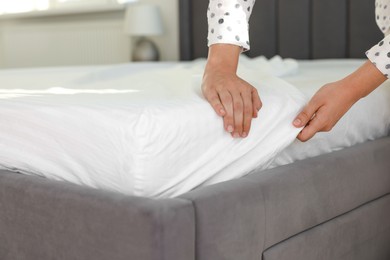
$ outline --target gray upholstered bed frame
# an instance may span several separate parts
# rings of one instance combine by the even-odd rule
[[[226,259],[237,260],[317,260],[321,259],[390,260],[390,136],[336,152],[270,170],[255,173],[243,178],[198,189],[176,198],[168,199],[153,199],[133,197],[35,177],[0,171],[0,260],[35,260],[58,259],[71,260],[222,260]],[[369,46],[380,39],[373,20],[373,0],[278,0],[259,0],[252,21],[259,20],[263,22],[252,37],[252,55],[263,54],[270,56],[279,53],[285,56],[304,58],[337,57],[360,57]],[[206,55],[203,39],[196,39],[205,35],[204,13],[208,0],[181,0],[182,16],[182,59],[189,59]],[[340,36],[336,39],[330,38],[331,32]]]

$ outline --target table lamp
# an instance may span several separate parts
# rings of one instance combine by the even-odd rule
[[[135,5],[129,5],[126,11],[125,26],[125,32],[132,36],[139,36],[140,38],[137,42],[133,50],[132,57],[132,61],[159,61],[159,52],[156,45],[150,40],[146,38],[146,36],[159,35],[163,34],[163,28],[161,15],[158,6],[150,4],[137,4]]]

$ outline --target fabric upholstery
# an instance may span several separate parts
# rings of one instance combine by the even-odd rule
[[[247,54],[251,57],[263,55],[269,58],[278,55],[287,58],[309,59],[330,58],[365,58],[365,52],[384,37],[375,23],[375,0],[355,0],[351,1],[341,0],[257,0],[253,10],[250,22],[250,35],[251,49]],[[208,0],[180,0],[181,16],[180,26],[181,56],[181,60],[189,60],[201,57],[206,57],[208,52],[207,41],[207,22],[206,15]]]
[[[264,232],[266,228],[266,214],[263,195],[256,184],[249,181],[244,178],[232,182],[228,182],[203,188],[191,193],[186,194],[182,197],[191,200],[192,200],[195,208],[196,216],[196,260],[235,259],[250,260],[255,259],[259,259],[259,255],[264,244]]]
[[[347,38],[348,48],[348,56],[353,58],[360,57],[367,58],[363,55],[362,57],[362,50],[364,52],[374,45],[373,44],[367,49],[367,44],[370,39],[374,39],[373,40],[379,36],[379,37],[374,44],[375,44],[384,38],[382,33],[378,27],[374,28],[373,26],[377,26],[375,22],[375,0],[354,0],[349,2],[348,23],[350,26],[348,30]]]
[[[199,189],[182,196],[193,201],[196,214],[197,260],[223,259],[238,259],[253,260],[258,259],[262,251],[286,239],[347,212],[366,203],[390,192],[390,138],[388,137],[340,151],[269,170],[256,173],[241,179]]]
[[[347,20],[346,14],[348,5],[346,0],[314,0],[312,4],[313,11],[312,22],[313,33],[312,48],[312,56],[318,59],[333,57],[347,57],[347,47],[349,43],[346,35],[348,35]],[[356,53],[356,57],[362,57],[363,53]],[[368,30],[372,29],[372,24],[369,22],[370,28],[366,29]],[[369,37],[375,39],[377,35]],[[369,8],[369,12],[374,9]],[[362,49],[363,49],[368,45],[365,45]]]
[[[279,17],[278,24],[278,36],[279,54],[283,57],[289,57],[294,53],[294,58],[301,59],[310,58],[310,28],[309,24],[311,23],[309,14],[310,12],[310,0],[297,0],[293,1],[289,0],[279,0],[278,17]]]
[[[35,177],[0,171],[0,260],[52,259],[109,259],[166,260],[170,259],[193,260],[237,259],[250,260],[261,259],[262,252],[281,242],[329,221],[387,194],[390,192],[390,136],[340,151],[269,170],[255,173],[244,178],[197,189],[178,198],[163,200],[156,200],[126,196]],[[345,228],[345,233],[351,232],[351,246],[359,243],[369,251],[360,252],[366,256],[378,256],[373,250],[379,245],[381,249],[386,248],[383,241],[388,241],[388,236],[374,229],[373,233],[361,232],[371,235],[375,243],[356,236],[356,229]],[[387,220],[373,212],[376,223],[386,228]],[[347,259],[360,253],[358,248]],[[320,232],[313,240],[322,240]],[[322,232],[338,233],[330,229]],[[364,222],[360,217],[355,220]],[[388,210],[386,204],[382,208]]]
[[[190,202],[178,199],[162,200],[155,200],[125,196],[120,194],[105,192],[62,182],[49,181],[42,178],[27,176],[0,171],[0,260],[30,260],[34,259],[45,260],[78,260],[92,259],[97,260],[127,260],[131,259],[144,260],[169,260],[173,259],[194,260],[194,247],[195,243],[194,230],[195,225],[193,208]]]
[[[247,178],[258,184],[264,195],[267,225],[265,249],[299,232],[335,217],[363,204],[390,192],[390,160],[385,158],[390,158],[390,137],[363,144],[341,151],[299,162],[293,165],[277,168],[273,170],[253,175]]]
[[[335,260],[390,260],[390,195],[388,195],[368,203],[351,212],[345,214],[297,235],[271,248],[264,252],[264,260],[301,260],[305,259],[328,260],[330,259]]]

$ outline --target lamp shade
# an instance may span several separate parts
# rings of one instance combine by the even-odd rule
[[[163,33],[162,17],[158,6],[149,4],[138,4],[136,5],[129,5],[126,11],[125,26],[125,33],[136,36],[159,35]]]

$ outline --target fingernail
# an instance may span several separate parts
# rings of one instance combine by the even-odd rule
[[[240,137],[238,133],[234,133],[233,136],[235,138],[239,138]]]
[[[225,114],[225,112],[222,108],[220,111],[221,114]]]
[[[243,138],[247,137],[247,133],[245,132],[243,132],[242,135]]]
[[[234,130],[233,126],[229,125],[227,128],[227,131],[230,133],[232,133]]]
[[[301,120],[299,119],[295,119],[293,123],[295,126],[300,126],[301,124]]]

